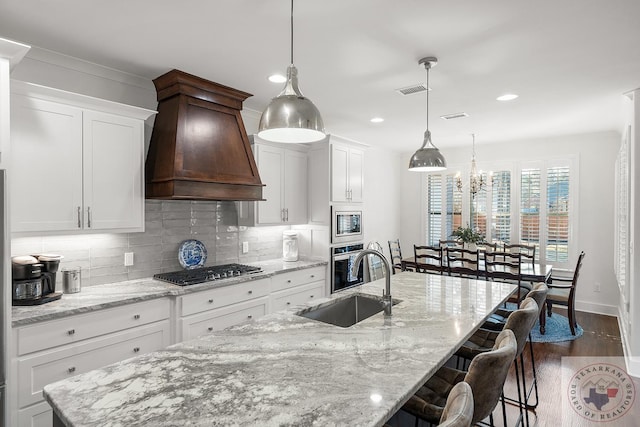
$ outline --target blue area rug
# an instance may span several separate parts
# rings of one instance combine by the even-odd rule
[[[540,335],[540,326],[538,320],[531,332],[531,336],[532,342],[542,342],[546,343],[553,342],[558,342],[574,340],[582,336],[584,331],[582,327],[579,324],[576,329],[576,335],[572,335],[570,330],[568,318],[553,312],[551,317],[546,317],[546,331],[544,335]]]

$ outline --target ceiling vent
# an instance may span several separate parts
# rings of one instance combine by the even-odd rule
[[[463,112],[458,112],[460,113],[455,113],[441,116],[441,118],[445,120],[449,120],[467,117],[469,116],[467,113]]]
[[[420,83],[422,84],[418,84],[402,88],[396,89],[397,92],[403,95],[409,95],[423,92],[427,89],[426,88],[425,84]]]

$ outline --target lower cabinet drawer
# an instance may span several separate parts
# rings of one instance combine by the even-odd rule
[[[271,294],[271,311],[274,312],[282,310],[323,297],[324,295],[325,282],[317,282],[284,291]]]
[[[276,274],[271,279],[271,291],[274,292],[279,291],[298,286],[325,280],[326,274],[326,266],[316,267],[289,272]]]
[[[160,298],[153,300],[106,309],[52,321],[44,322],[31,326],[25,326],[17,329],[18,343],[18,356],[67,344],[72,344],[86,339],[108,334],[136,327],[170,318],[170,302],[168,298]]]
[[[82,373],[108,365],[138,355],[162,349],[170,344],[170,324],[169,320],[160,322],[86,341],[80,344],[68,346],[54,350],[46,351],[18,359],[18,403],[21,408],[43,400],[42,390],[45,385]]]
[[[268,297],[263,297],[225,307],[220,309],[212,310],[195,315],[186,317],[181,320],[182,341],[194,338],[200,336],[238,324],[248,320],[256,319],[267,314]]]
[[[47,402],[43,402],[18,411],[18,427],[53,427],[53,410]]]
[[[270,282],[268,278],[264,279],[251,280],[244,282],[200,292],[189,294],[179,297],[178,304],[181,316],[187,316],[234,304],[268,295]]]

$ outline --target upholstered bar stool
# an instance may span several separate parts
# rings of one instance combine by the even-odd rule
[[[523,350],[531,331],[539,315],[539,309],[537,304],[533,298],[527,297],[522,302],[519,309],[512,312],[507,319],[504,329],[512,331],[516,337],[517,343],[517,352],[513,360],[516,377],[518,400],[509,399],[519,406],[520,414],[526,421],[529,426],[529,421],[528,412],[526,412],[526,384],[525,380]],[[480,328],[456,353],[457,356],[472,360],[480,354],[492,350],[498,335],[495,331],[488,330]],[[518,357],[521,361],[518,365]],[[519,378],[522,374],[522,380]]]
[[[472,424],[477,423],[489,417],[492,426],[493,424],[493,417],[492,413],[502,395],[502,390],[517,350],[517,341],[512,331],[507,329],[498,334],[493,349],[487,352],[480,354],[472,360],[467,372],[444,366],[437,371],[405,404],[402,409],[420,419],[436,425],[442,418],[447,399],[455,385],[463,381],[468,383],[472,390],[474,405]],[[506,425],[506,414],[503,401],[503,411],[504,425]]]
[[[463,381],[458,383],[451,389],[444,408],[440,422],[439,427],[467,427],[471,426],[474,412],[474,406],[473,393],[470,385]]]

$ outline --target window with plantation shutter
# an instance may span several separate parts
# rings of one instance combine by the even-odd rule
[[[522,169],[521,174],[520,199],[520,243],[532,245],[536,245],[536,256],[539,256],[540,234],[540,194],[541,184],[540,182],[541,172],[539,168],[532,168],[530,169]]]
[[[455,185],[455,175],[451,174],[446,176],[446,214],[445,233],[443,238],[448,239],[456,229],[462,225],[462,213],[463,215],[462,206],[462,192],[458,191]]]
[[[476,193],[475,196],[471,196],[470,202],[472,213],[472,219],[471,223],[473,229],[479,231],[482,235],[487,236],[487,187],[485,184],[481,190]],[[485,183],[486,183],[488,178],[486,173],[481,173]]]
[[[566,166],[547,168],[547,201],[546,234],[547,238],[546,247],[546,262],[567,262],[569,257],[568,254],[569,232],[569,216],[570,212],[569,193],[570,188],[569,173],[569,167]]]
[[[490,182],[492,187],[491,235],[486,238],[493,243],[498,243],[501,245],[511,241],[511,171],[499,171],[493,173],[493,178]]]
[[[428,221],[427,228],[427,238],[426,240],[429,245],[437,245],[439,241],[442,231],[442,176],[440,175],[430,174],[432,175],[427,175],[427,189],[428,193],[427,202]]]

